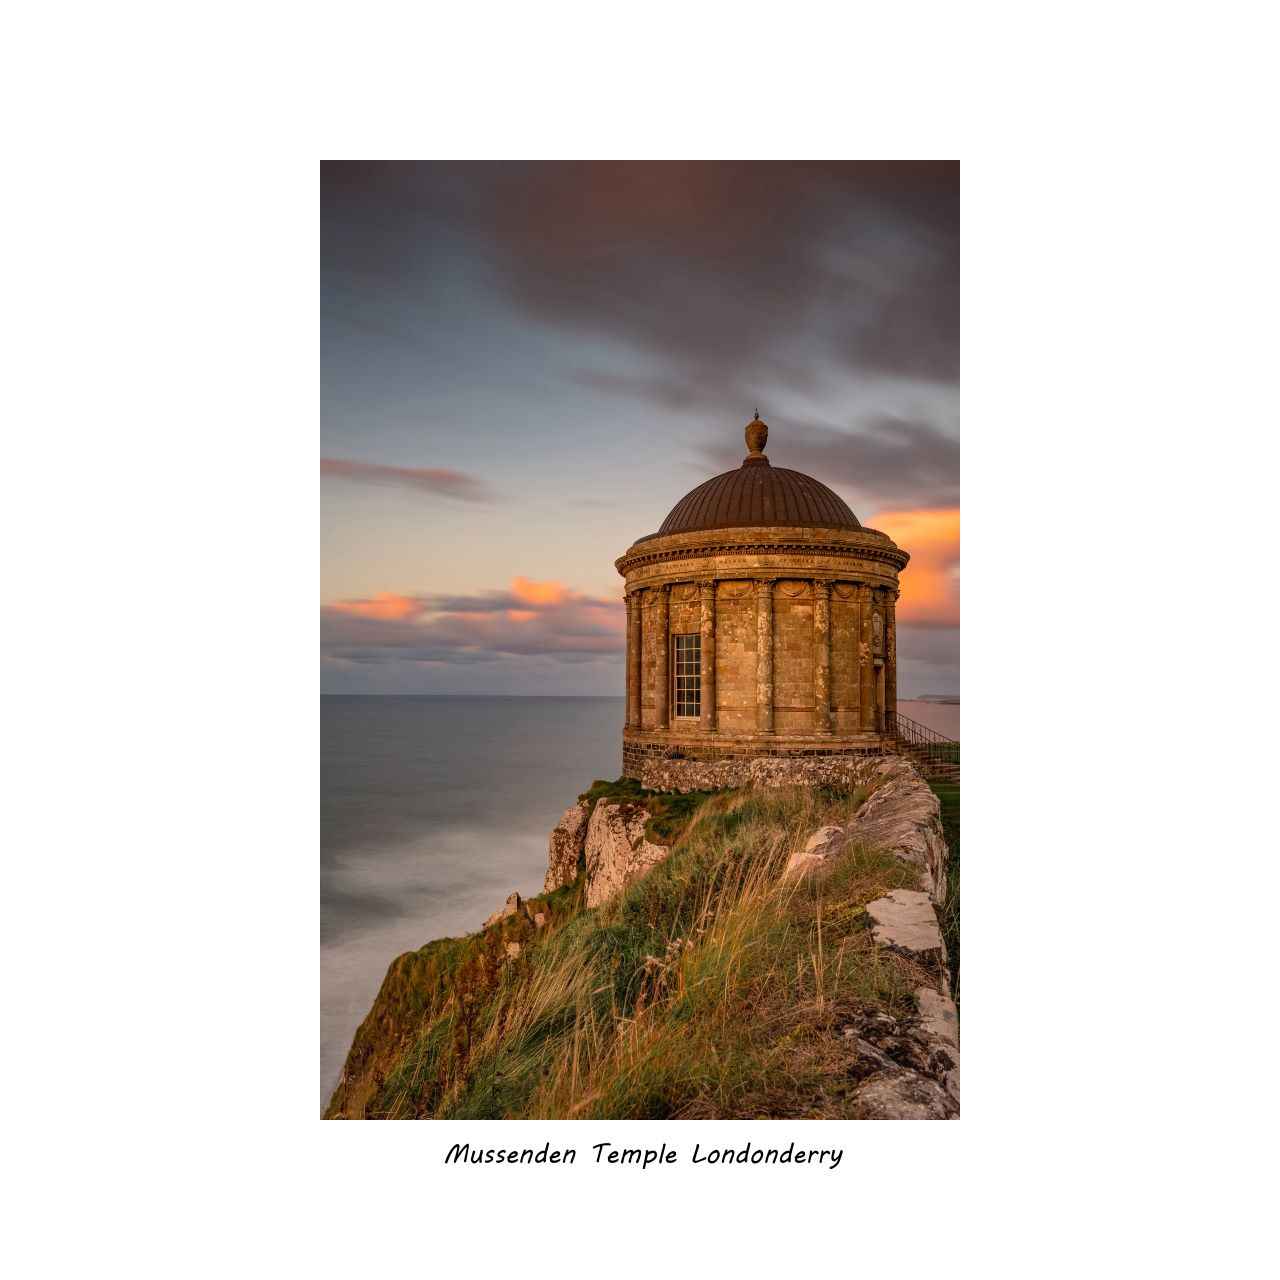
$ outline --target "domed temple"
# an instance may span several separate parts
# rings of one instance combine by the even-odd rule
[[[738,469],[711,478],[680,499],[656,533],[638,539],[615,564],[627,585],[627,695],[622,772],[637,779],[657,761],[721,761],[776,757],[844,756],[893,750],[896,680],[895,606],[899,573],[910,558],[885,534],[863,526],[842,499],[815,478],[771,464],[764,452],[769,428],[757,416],[744,430],[749,453]]]

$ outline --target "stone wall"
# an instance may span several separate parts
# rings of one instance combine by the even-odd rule
[[[786,580],[776,583],[774,591],[774,727],[777,734],[811,734],[815,732],[815,650],[813,593],[811,583],[803,580]]]
[[[716,595],[716,677],[718,730],[721,735],[750,734],[756,729],[756,604],[748,582],[718,583]]]

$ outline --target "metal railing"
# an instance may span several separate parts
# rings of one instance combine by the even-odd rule
[[[895,711],[893,718],[893,734],[901,746],[928,771],[947,777],[958,777],[960,765],[960,744]]]

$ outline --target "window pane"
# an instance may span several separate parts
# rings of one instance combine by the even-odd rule
[[[700,715],[700,635],[694,634],[674,635],[672,671],[674,711],[677,717],[696,718]]]

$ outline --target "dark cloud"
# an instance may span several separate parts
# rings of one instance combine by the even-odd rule
[[[539,322],[606,337],[660,359],[649,393],[680,384],[733,389],[769,381],[801,386],[815,363],[833,358],[848,367],[948,382],[958,378],[958,164],[951,162],[669,162],[335,163],[322,166],[325,278],[404,297],[405,290],[429,298],[437,273],[432,255],[457,251],[440,231],[463,231],[491,265],[509,303]]]
[[[788,423],[784,432],[777,432],[767,452],[775,464],[804,472],[853,495],[856,514],[863,519],[888,506],[951,507],[959,502],[959,448],[957,440],[927,423],[882,417],[860,430],[841,430],[812,423]],[[743,449],[734,441],[720,446],[698,445],[696,451],[707,466],[721,472],[740,466]]]
[[[367,484],[393,486],[474,503],[487,503],[500,500],[500,495],[493,492],[477,477],[458,471],[433,468],[408,468],[335,458],[321,458],[321,475]]]

